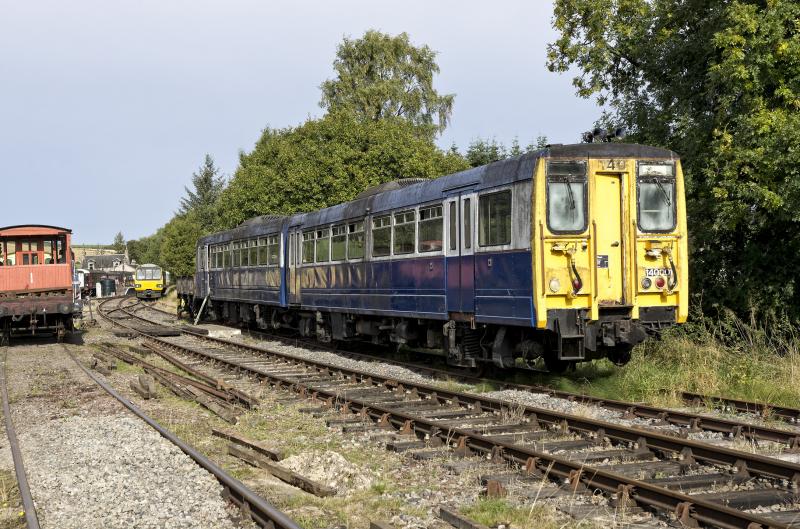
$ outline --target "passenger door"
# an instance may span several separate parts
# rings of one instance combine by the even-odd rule
[[[204,297],[209,291],[210,284],[209,247],[208,245],[203,245],[198,250],[198,263],[200,263],[199,284],[199,289],[198,296]]]
[[[476,198],[474,193],[461,193],[447,198],[445,202],[446,242],[445,250],[446,262],[446,300],[448,313],[474,313],[475,307],[475,292],[474,288],[475,266],[474,250],[475,242],[475,222]]]
[[[288,262],[288,304],[300,304],[301,299],[300,292],[300,271],[301,255],[300,246],[302,243],[302,236],[299,227],[291,227],[289,233]]]

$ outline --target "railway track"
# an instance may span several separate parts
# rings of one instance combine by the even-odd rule
[[[0,393],[2,393],[2,407],[5,420],[5,426],[14,465],[16,477],[25,519],[26,525],[28,529],[39,529],[40,526],[32,495],[30,489],[15,428],[11,416],[7,384],[6,381],[6,362],[8,351],[8,346],[2,347],[2,361],[0,361]]]
[[[731,412],[751,413],[756,412],[761,419],[768,417],[777,421],[784,420],[790,427],[782,428],[705,413],[678,410],[639,403],[600,398],[578,393],[556,390],[548,387],[513,383],[502,380],[482,378],[456,371],[400,361],[354,351],[328,348],[318,343],[262,333],[256,334],[291,345],[300,344],[304,347],[311,347],[359,361],[389,363],[429,377],[456,381],[503,390],[513,390],[539,394],[580,404],[596,406],[617,412],[627,419],[644,419],[660,426],[669,425],[679,428],[681,435],[688,435],[694,432],[706,432],[725,435],[730,438],[742,438],[754,443],[764,442],[775,443],[791,451],[800,451],[800,424],[794,418],[796,414],[800,415],[800,410],[772,407],[756,403],[711,397],[687,393],[683,395],[684,401],[695,406],[715,404],[714,409]],[[163,321],[157,322],[143,317],[136,311],[128,311],[128,315],[150,324],[164,324],[163,317],[170,315],[149,305],[142,306],[157,312]],[[192,333],[191,328],[185,328],[183,333]],[[269,352],[268,348],[258,348],[259,351]],[[171,317],[169,321],[174,322],[175,318]]]
[[[747,401],[739,401],[684,392],[680,396],[686,404],[696,407],[711,407],[711,410],[732,413],[752,414],[761,419],[769,419],[786,423],[790,427],[778,428],[706,414],[592,396],[586,394],[558,390],[544,386],[514,383],[504,380],[473,376],[462,372],[434,367],[338,348],[327,348],[317,343],[283,336],[264,333],[252,333],[259,337],[293,346],[312,347],[355,360],[369,362],[380,362],[398,366],[428,377],[457,381],[478,386],[486,386],[501,390],[513,390],[545,395],[581,404],[601,407],[621,413],[626,418],[636,418],[652,420],[682,428],[687,432],[704,431],[745,438],[754,442],[767,441],[785,445],[790,450],[800,450],[800,409],[773,406]]]
[[[226,497],[239,507],[245,515],[249,517],[261,527],[272,529],[301,529],[296,523],[237,479],[232,476],[201,453],[186,443],[147,415],[143,411],[82,365],[69,349],[65,347],[66,352],[84,373],[105,391],[123,405],[128,410],[150,426],[166,439],[175,445],[199,465],[215,477],[225,490]]]
[[[505,470],[487,480],[488,490],[498,493],[508,486],[521,486],[533,495],[544,480],[552,483],[555,491],[564,482],[573,495],[586,491],[601,491],[619,507],[652,510],[691,527],[699,524],[728,528],[800,527],[799,497],[800,465],[756,454],[719,447],[647,429],[631,427],[531,406],[520,406],[476,394],[451,391],[430,385],[401,381],[221,339],[186,333],[179,337],[155,337],[142,333],[145,344],[178,357],[199,359],[254,378],[277,388],[289,389],[318,402],[321,409],[338,409],[348,414],[337,422],[345,428],[379,428],[398,432],[409,441],[394,444],[396,449],[423,451],[438,446],[449,446],[461,455],[487,454]]]

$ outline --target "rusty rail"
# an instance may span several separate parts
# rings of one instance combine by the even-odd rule
[[[645,429],[630,427],[529,406],[521,406],[479,395],[450,391],[428,385],[396,380],[227,340],[187,332],[193,338],[225,346],[226,352],[209,352],[146,335],[146,342],[224,365],[239,372],[243,371],[276,387],[291,389],[324,402],[327,406],[339,408],[417,436],[434,440],[446,445],[457,445],[462,452],[488,453],[542,475],[567,480],[571,485],[580,483],[593,490],[600,490],[621,499],[629,499],[642,506],[673,513],[684,525],[708,524],[728,529],[787,528],[787,524],[756,514],[750,513],[633,478],[576,460],[568,459],[510,441],[493,438],[471,428],[456,427],[364,397],[365,388],[395,391],[439,404],[450,404],[497,415],[520,408],[531,425],[556,426],[575,433],[613,440],[626,445],[634,444],[653,454],[671,454],[683,460],[736,469],[741,475],[788,483],[794,495],[800,485],[800,465],[667,435]],[[234,351],[261,355],[260,361],[277,361],[287,365],[301,366],[310,372],[300,378],[273,372],[250,364],[248,359],[237,361],[224,357]],[[360,382],[360,386],[344,388],[326,387],[325,382],[315,385],[314,378],[328,381],[332,378]]]
[[[277,374],[231,361],[222,357],[156,338],[146,337],[151,341],[240,370],[248,371],[252,375],[277,387],[290,388],[328,403],[416,435],[440,440],[444,444],[452,445],[455,439],[461,448],[499,455],[506,460],[543,474],[582,483],[588,487],[614,495],[622,494],[642,505],[679,515],[689,522],[705,523],[729,529],[783,528],[788,526],[760,516],[731,508],[589,465],[486,436],[469,429],[442,427],[441,423],[360,398],[335,389],[327,389]],[[680,453],[685,457],[711,464],[735,467],[768,479],[786,479],[795,486],[800,485],[800,466],[765,457],[727,449],[647,431],[525,406],[525,412],[531,420],[543,424],[559,424],[577,432],[589,432],[645,447],[656,452]],[[434,402],[457,402],[484,411],[498,411],[509,408],[509,403],[476,395],[454,392],[420,384],[399,383],[393,380],[317,362],[291,358],[288,362],[310,366],[320,373],[348,377],[372,387],[379,386],[414,391],[421,397],[426,396]],[[248,346],[218,339],[213,339],[239,350],[253,350]]]
[[[499,390],[514,390],[546,395],[574,402],[594,405],[623,413],[626,417],[656,420],[693,430],[701,430],[784,444],[791,450],[800,450],[800,431],[795,431],[750,423],[731,419],[643,404],[591,396],[586,394],[558,390],[544,386],[512,383],[507,381],[474,376],[445,369],[436,368],[348,350],[335,350],[315,344],[300,343],[304,346],[310,345],[336,354],[358,360],[388,363],[429,376],[452,379],[477,385],[488,384]],[[691,393],[684,393],[680,396],[688,404],[697,406],[710,404],[744,413],[755,413],[763,417],[771,417],[800,426],[800,409],[796,409],[715,397],[709,397]],[[270,339],[279,340],[291,345],[296,340],[275,335],[267,335]],[[194,334],[188,330],[183,329],[186,334]]]
[[[5,419],[5,425],[13,460],[27,527],[30,529],[39,529],[40,527],[33,499],[31,493],[20,449],[18,440],[11,416],[7,386],[6,381],[5,367],[7,355],[7,351],[4,351],[2,363],[0,363],[0,390],[2,393],[2,400],[3,412]]]
[[[224,488],[228,497],[246,514],[262,527],[273,529],[302,529],[295,522],[241,482],[229,474],[201,453],[183,441],[146,414],[140,409],[83,366],[65,344],[64,348],[67,353],[83,372],[125,407],[154,429],[162,436],[177,446],[199,465],[213,475]]]

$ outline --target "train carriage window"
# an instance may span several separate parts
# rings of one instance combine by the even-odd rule
[[[547,187],[547,220],[550,231],[566,233],[579,233],[585,231],[587,227],[586,200],[586,162],[577,162],[552,161],[548,164]]]
[[[356,222],[348,225],[347,246],[347,256],[348,260],[361,259],[365,256],[364,247],[364,222]]]
[[[464,244],[465,249],[470,249],[473,238],[472,228],[471,199],[465,197],[463,205]]]
[[[249,245],[249,241],[242,241],[240,244],[241,262],[241,266],[245,267],[249,265],[249,251],[248,249]]]
[[[44,264],[55,264],[54,247],[54,242],[51,240],[45,240],[43,244],[44,244]]]
[[[256,266],[259,264],[258,259],[258,241],[255,239],[253,239],[248,242],[249,250],[249,266]]]
[[[240,266],[241,262],[241,244],[238,242],[233,243],[232,260],[232,267],[236,268]]]
[[[268,265],[272,266],[279,265],[280,245],[280,240],[279,235],[273,235],[268,237]]]
[[[268,264],[268,244],[266,238],[259,238],[258,241],[258,258],[257,263],[260,267]]]
[[[340,261],[346,259],[346,244],[347,234],[345,225],[332,226],[331,249],[331,261]]]
[[[240,241],[238,244],[239,252],[238,250],[239,260],[239,266],[242,267],[248,266],[248,262],[249,258],[248,259],[247,241]]]
[[[455,201],[450,203],[449,210],[449,250],[456,250],[458,246],[458,227],[457,220],[458,222],[457,211],[457,205]]]
[[[16,265],[16,256],[17,246],[16,241],[7,241],[7,257],[6,261],[8,266],[12,266]]]
[[[305,264],[314,262],[314,250],[315,246],[314,235],[314,231],[303,232],[302,255],[302,263]]]
[[[443,247],[443,208],[440,204],[436,206],[420,208],[419,213],[419,225],[418,246],[420,252],[428,252],[441,251]]]
[[[394,216],[394,243],[393,247],[395,255],[409,254],[415,252],[416,226],[416,212],[412,210],[396,213]]]
[[[670,164],[650,164],[640,164],[638,168],[638,206],[639,226],[642,231],[659,232],[672,231],[676,225],[676,216],[674,166]]]
[[[330,231],[327,227],[316,231],[316,251],[315,262],[328,262],[330,259]]]
[[[505,245],[511,243],[511,222],[512,218],[511,211],[512,198],[510,190],[496,192],[479,196],[479,246],[488,246]]]
[[[373,218],[372,225],[372,256],[375,257],[387,256],[391,254],[391,216],[387,215],[379,217]]]

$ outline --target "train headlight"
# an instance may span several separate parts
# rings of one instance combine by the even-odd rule
[[[70,313],[71,305],[69,304],[60,304],[58,308],[59,308],[59,312],[60,312],[65,315]]]
[[[163,286],[163,284],[157,284],[156,287],[158,288],[162,288]]]
[[[77,301],[73,303],[73,311],[74,313],[78,313],[82,312],[82,307],[83,309],[82,302],[78,301]]]
[[[140,284],[135,284],[135,288],[140,288],[143,286]]]
[[[643,289],[649,289],[652,285],[652,280],[648,277],[644,277],[646,278],[643,278],[641,283]]]
[[[655,282],[656,286],[660,289],[663,289],[665,286],[666,282],[664,278],[660,276],[655,280]]]
[[[551,292],[556,293],[560,290],[561,287],[560,282],[558,278],[552,278],[549,282],[549,287],[551,291]]]

